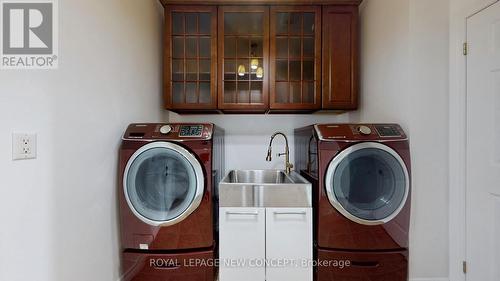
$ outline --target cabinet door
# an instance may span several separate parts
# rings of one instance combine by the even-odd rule
[[[217,18],[216,7],[206,6],[166,6],[165,11],[166,26],[165,31],[164,97],[166,109],[177,111],[202,110],[215,110],[217,106],[217,91],[216,82],[217,60],[217,35],[216,31]]]
[[[269,8],[257,6],[242,7],[234,6],[221,6],[219,10],[218,36],[219,44],[219,108],[225,111],[254,112],[265,112],[269,107],[268,92],[268,85],[269,77],[268,68],[269,46]]]
[[[304,6],[271,7],[270,40],[270,83],[271,95],[270,106],[271,110],[316,110],[321,108],[321,8]]]
[[[258,281],[265,280],[265,264],[256,264],[256,262],[262,262],[265,258],[265,208],[220,208],[219,217],[219,255],[220,259],[219,276],[219,281]]]
[[[313,277],[313,268],[311,263],[313,258],[312,221],[312,208],[266,208],[266,255],[268,262],[280,261],[284,260],[289,263],[285,266],[268,266],[266,270],[266,281],[280,281],[284,280],[291,281],[311,281]]]
[[[323,76],[322,80],[323,86],[323,92],[322,105],[323,109],[345,110],[350,109],[356,109],[358,104],[358,6],[328,6],[323,8],[323,53],[322,62]]]

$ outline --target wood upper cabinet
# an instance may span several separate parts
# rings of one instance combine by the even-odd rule
[[[352,110],[358,107],[358,51],[359,47],[358,8],[359,0],[323,0],[319,1],[265,0],[243,2],[239,1],[231,5],[221,0],[205,2],[198,0],[186,1],[186,5],[173,5],[174,1],[164,0],[165,10],[165,43],[164,84],[165,108],[176,112],[187,113],[301,113],[322,110]]]
[[[213,6],[166,6],[165,13],[166,26],[165,31],[164,99],[166,109],[177,111],[208,111],[217,109],[217,81],[216,77],[217,67],[217,8]]]
[[[307,6],[275,6],[271,8],[270,37],[270,110],[302,110],[313,111],[321,108],[321,7]]]
[[[224,111],[255,112],[264,112],[268,110],[269,104],[268,89],[269,73],[268,69],[269,57],[269,8],[258,6],[221,6],[219,10],[218,22],[219,60],[219,79],[218,88],[219,96],[218,100],[219,109]]]
[[[324,6],[323,10],[322,65],[322,81],[323,85],[322,106],[323,109],[341,110],[356,109],[358,104],[358,6]]]

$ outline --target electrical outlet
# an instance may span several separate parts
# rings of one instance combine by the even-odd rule
[[[33,133],[13,133],[13,160],[35,159],[37,155],[37,135]]]

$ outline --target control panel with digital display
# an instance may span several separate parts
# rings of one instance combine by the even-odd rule
[[[203,133],[203,125],[182,125],[184,126],[180,126],[179,135],[179,137],[201,137]]]
[[[399,137],[402,135],[397,127],[398,126],[390,125],[375,125],[376,129],[380,137]]]

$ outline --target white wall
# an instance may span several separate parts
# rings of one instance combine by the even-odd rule
[[[289,140],[291,156],[291,161],[293,164],[294,156],[293,135],[294,129],[320,122],[326,123],[331,122],[345,122],[348,120],[346,115],[205,115],[201,116],[193,115],[180,115],[170,112],[169,122],[211,122],[220,126],[225,129],[226,155],[226,170],[239,169],[284,169],[284,157],[277,157],[276,154],[284,151],[284,146],[285,142],[281,136],[276,137],[273,143],[273,158],[272,162],[265,162],[268,147],[271,135],[275,132],[280,131],[286,134]]]
[[[0,201],[0,280],[18,281],[33,280],[42,281],[117,280],[119,272],[119,248],[117,228],[116,192],[117,186],[117,151],[121,136],[127,124],[134,121],[162,121],[161,98],[161,29],[162,10],[156,0],[85,0],[59,0],[60,16],[60,66],[58,70],[46,71],[0,71]],[[38,133],[38,160],[11,161],[11,133],[15,131]]]
[[[449,7],[448,0],[410,0],[410,62],[409,101],[408,108],[413,164],[412,168],[414,189],[413,196],[411,250],[411,272],[413,276],[425,278],[448,277],[448,206],[449,202],[448,189],[448,171],[449,165],[448,158],[449,116],[448,112],[449,94]]]
[[[359,110],[351,114],[353,121],[382,122],[392,122],[401,123],[404,129],[408,131],[408,116],[407,112],[409,95],[408,91],[409,75],[409,11],[409,0],[364,0],[360,9],[361,31],[361,60],[360,64],[361,74],[361,93]]]
[[[227,135],[226,169],[263,168],[281,168],[283,159],[275,158],[272,163],[266,163],[265,158],[269,137],[275,130],[281,130],[292,136],[294,128],[309,124],[327,122],[396,122],[401,124],[411,137],[413,184],[413,201],[410,246],[410,278],[417,280],[439,280],[446,279],[448,275],[448,127],[448,23],[449,6],[447,0],[364,0],[361,9],[361,95],[360,110],[340,115],[242,116],[229,115],[219,116],[208,115],[198,116],[187,116],[170,113],[170,122],[194,121],[213,122],[225,128]],[[282,149],[276,144],[274,153]]]

